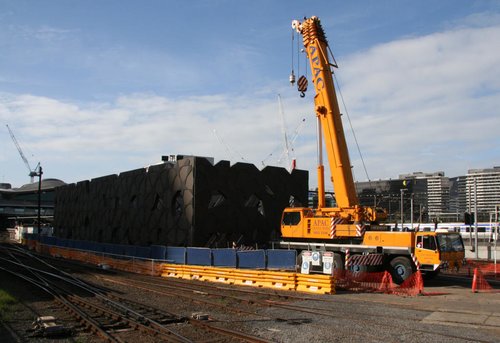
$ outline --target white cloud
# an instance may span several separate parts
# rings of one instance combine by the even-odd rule
[[[500,139],[497,132],[500,125],[498,106],[500,102],[500,43],[500,25],[466,26],[421,37],[408,38],[376,46],[340,61],[339,73],[352,122],[371,178],[394,178],[401,174],[416,171],[445,171],[448,176],[464,175],[468,168],[489,167],[500,164]],[[32,164],[40,160],[48,177],[55,177],[72,182],[137,168],[157,162],[162,154],[194,154],[230,160],[234,163],[244,159],[261,167],[263,162],[274,165],[283,152],[276,86],[267,86],[264,91],[179,97],[144,93],[124,94],[109,101],[85,103],[24,94],[0,94],[0,121],[10,124]],[[278,89],[283,97],[289,133],[306,117],[306,123],[301,129],[294,148],[299,167],[310,170],[310,187],[316,187],[316,158],[315,125],[311,89],[306,100],[299,99],[296,92],[288,89]],[[18,185],[27,181],[21,161],[6,131],[0,133],[2,139],[0,180]],[[351,158],[357,180],[366,179],[352,136],[347,132]],[[344,129],[349,132],[348,124],[344,117]],[[191,68],[186,74],[194,74]]]
[[[162,154],[192,154],[227,159],[237,162],[244,160],[260,166],[267,154],[281,144],[277,100],[218,95],[214,96],[189,97],[175,100],[153,94],[136,94],[120,97],[113,103],[78,105],[47,98],[28,95],[4,95],[0,103],[0,120],[10,124],[26,151],[34,152],[32,158],[40,159],[46,170],[52,169],[52,176],[71,182],[137,168],[159,161]],[[12,167],[5,163],[0,174],[8,172],[18,178],[14,169],[19,170],[20,162],[13,145],[6,145],[6,151],[2,153],[3,160],[7,156],[15,161]],[[276,164],[276,159],[270,159],[268,164]],[[223,146],[219,140],[223,141],[228,147]]]
[[[500,24],[488,27],[464,28],[413,38],[405,39],[377,46],[350,57],[343,63],[342,80],[346,81],[343,92],[348,102],[354,126],[366,158],[371,178],[386,178],[413,171],[429,171],[444,170],[448,176],[464,175],[468,168],[476,163],[476,167],[488,167],[500,163],[499,139],[496,131],[500,124],[498,105],[500,101]],[[354,167],[359,180],[367,179],[360,167]]]

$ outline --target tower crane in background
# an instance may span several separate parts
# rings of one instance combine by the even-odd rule
[[[289,170],[293,167],[291,167],[290,152],[289,142],[287,134],[287,130],[286,125],[284,113],[282,101],[280,94],[278,94],[279,107],[279,111],[281,122],[281,126],[284,142],[284,149],[283,154],[285,159],[285,163],[287,167],[287,170],[291,171]]]
[[[31,169],[30,165],[19,144],[13,132],[8,125],[7,123],[6,126],[12,139],[12,140],[16,147],[22,159],[29,171],[30,182],[33,183],[34,181],[34,177],[39,176],[39,174],[37,170],[41,164],[39,162],[35,169]]]
[[[280,94],[278,94],[279,113],[281,122],[281,130],[283,137],[283,146],[282,151],[279,157],[276,162],[280,165],[285,164],[286,168],[289,172],[296,168],[296,160],[294,154],[294,143],[299,135],[302,128],[305,123],[306,119],[302,118],[300,122],[295,129],[291,135],[288,134],[283,105],[282,99]],[[263,167],[266,167],[266,162],[269,158],[273,157],[280,148],[278,147],[270,153],[265,159],[261,161]]]

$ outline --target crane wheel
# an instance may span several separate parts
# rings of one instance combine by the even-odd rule
[[[413,265],[412,261],[408,258],[404,256],[399,256],[394,258],[390,262],[390,272],[394,282],[397,284],[403,283],[413,272]]]
[[[344,270],[345,268],[344,260],[342,255],[337,253],[334,253],[333,258],[333,267],[332,265],[333,270]]]

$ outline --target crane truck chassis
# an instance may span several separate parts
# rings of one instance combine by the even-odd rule
[[[310,66],[315,92],[314,102],[318,129],[318,204],[317,208],[294,207],[286,208],[282,214],[281,231],[282,240],[279,245],[283,248],[302,250],[300,265],[323,267],[323,273],[329,273],[336,269],[350,269],[354,271],[369,271],[375,269],[381,269],[390,271],[395,282],[402,283],[417,269],[434,276],[441,268],[450,267],[460,268],[465,256],[463,243],[460,234],[436,231],[414,232],[415,231],[396,232],[381,224],[387,217],[386,211],[380,208],[363,206],[359,204],[353,179],[350,161],[332,75],[332,67],[338,67],[330,63],[328,55],[330,49],[320,21],[317,17],[310,17],[301,22],[296,20],[292,21],[292,28],[302,35],[304,47]],[[323,143],[326,149],[334,188],[337,207],[326,207],[323,158]]]
[[[389,231],[390,227],[382,226],[364,227],[358,238],[315,240],[302,239],[282,240],[279,244],[281,248],[294,249],[301,251],[298,263],[303,271],[308,272],[313,269],[320,270],[326,274],[331,274],[338,270],[349,270],[355,272],[362,272],[389,271],[394,281],[399,284],[405,281],[413,272],[420,270],[429,277],[433,277],[438,274],[440,269],[454,268],[459,269],[462,265],[465,257],[463,241],[459,233],[450,233],[446,231]],[[289,208],[283,215],[282,227],[301,227],[303,223],[306,231],[311,218],[303,217],[302,214],[310,214],[310,209],[304,208]],[[299,223],[289,220],[301,218]]]

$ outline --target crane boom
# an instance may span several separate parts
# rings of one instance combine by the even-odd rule
[[[433,274],[437,273],[443,264],[460,267],[465,254],[461,237],[455,233],[423,232],[406,231],[400,232],[390,232],[388,226],[380,225],[379,221],[387,218],[387,213],[382,209],[360,205],[355,189],[351,167],[332,75],[331,66],[328,57],[329,47],[318,17],[310,17],[302,22],[292,21],[292,27],[303,36],[303,42],[311,68],[313,82],[316,94],[314,98],[315,109],[318,125],[318,204],[316,208],[298,207],[285,208],[282,218],[281,227],[282,241],[280,245],[287,248],[303,249],[301,256],[301,271],[308,273],[312,265],[323,269],[323,273],[330,274],[336,270],[351,269],[356,272],[369,271],[369,268],[389,271],[396,283],[402,283],[417,269]],[[325,144],[338,207],[326,207],[324,196],[324,178],[322,156],[322,136]],[[445,246],[448,241],[458,248],[450,250]],[[304,88],[299,85],[298,90],[303,94]]]
[[[311,68],[314,86],[316,93],[314,100],[316,115],[324,137],[324,142],[334,185],[336,199],[338,206],[344,208],[358,205],[358,200],[354,184],[349,156],[337,98],[328,57],[328,44],[322,27],[317,17],[312,17],[301,23],[295,22],[296,29],[303,35],[303,42]],[[324,184],[318,185],[318,189],[324,190]],[[318,168],[318,173],[323,173],[323,168]],[[324,181],[323,174],[317,178]],[[318,203],[324,203],[323,198]]]
[[[7,123],[6,126],[9,132],[10,136],[18,151],[22,159],[29,171],[29,175],[31,179],[31,182],[33,182],[33,177],[37,175],[31,168],[29,163],[20,146],[13,132],[8,125]]]
[[[16,147],[21,157],[29,171],[31,173],[32,170],[27,159],[24,154],[14,134],[8,125],[7,123],[6,126],[8,130],[12,140]]]
[[[317,17],[306,18],[303,22],[292,21],[292,27],[303,36],[303,42],[310,66],[315,92],[314,102],[318,128],[318,204],[316,208],[286,208],[283,213],[281,230],[283,237],[294,239],[359,239],[363,236],[366,227],[386,218],[385,210],[360,205],[355,188],[348,151],[332,74],[331,65],[328,55],[329,47],[322,27]],[[326,207],[325,200],[324,168],[322,153],[323,146],[322,139],[324,141],[334,188],[337,207]]]

